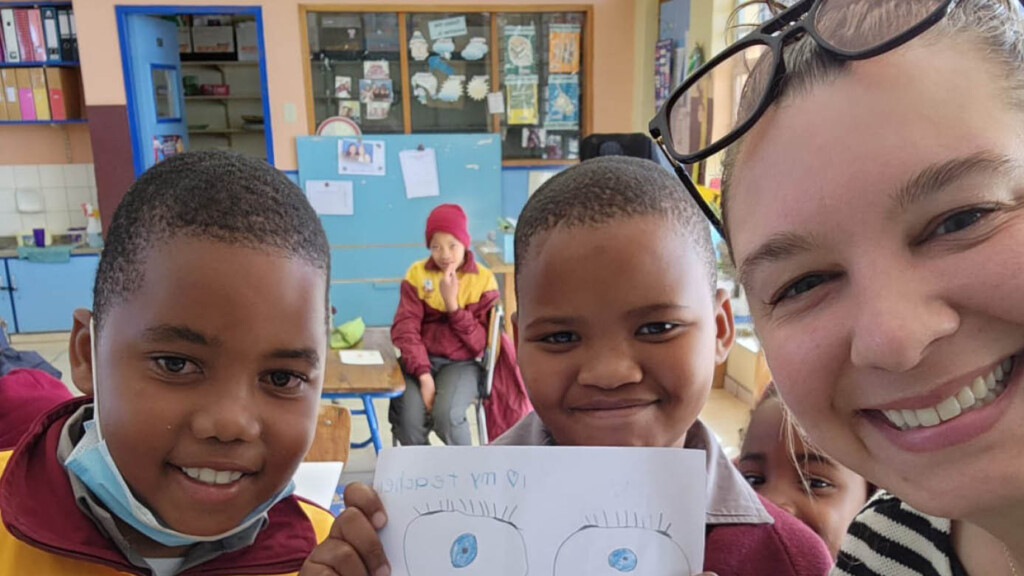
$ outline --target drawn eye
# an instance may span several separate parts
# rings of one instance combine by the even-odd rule
[[[451,559],[451,563],[454,568],[464,568],[470,565],[476,559],[477,553],[477,540],[474,534],[468,533],[463,533],[456,538],[452,545],[450,553]]]
[[[518,527],[511,521],[516,509],[501,508],[486,502],[443,501],[428,507],[409,523],[405,531],[404,548],[406,566],[410,576],[525,576],[528,571],[525,541]]]
[[[609,566],[620,572],[631,572],[637,567],[637,557],[634,551],[628,548],[619,548],[611,552],[608,559]]]
[[[578,574],[616,576],[687,576],[691,574],[689,560],[681,548],[669,535],[667,529],[656,528],[654,522],[648,522],[634,514],[624,514],[620,512],[619,516],[610,518],[605,514],[588,520],[587,524],[572,534],[560,545],[555,559],[554,576],[573,576]]]

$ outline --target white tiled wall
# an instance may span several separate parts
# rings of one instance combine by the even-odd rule
[[[97,194],[93,164],[66,164],[62,165],[36,165],[0,166],[0,236],[11,236],[28,232],[35,228],[46,228],[50,234],[62,234],[70,227],[84,227],[87,221],[80,207],[85,201],[97,205]],[[37,213],[20,213],[17,208],[16,193],[18,189],[30,189],[42,194],[45,212]]]

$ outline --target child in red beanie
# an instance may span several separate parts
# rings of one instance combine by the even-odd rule
[[[459,205],[445,204],[433,209],[427,220],[426,241],[431,257],[411,264],[402,284],[400,300],[391,331],[392,342],[399,348],[407,387],[404,395],[391,401],[389,416],[395,438],[403,445],[425,445],[431,428],[448,445],[468,445],[472,442],[466,415],[468,407],[478,396],[483,373],[476,360],[483,355],[486,345],[489,314],[499,296],[496,281],[492,272],[476,262],[471,251],[466,215]],[[531,410],[518,370],[511,341],[504,336],[495,372],[492,396],[485,404],[489,437],[495,438]]]

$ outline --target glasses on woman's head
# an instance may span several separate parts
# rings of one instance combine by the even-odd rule
[[[723,232],[718,210],[706,202],[681,166],[705,160],[735,142],[754,125],[777,96],[778,85],[785,73],[783,48],[807,33],[827,53],[841,60],[860,60],[874,57],[899,47],[927,30],[943,18],[956,0],[801,0],[761,25],[690,75],[674,92],[649,124],[650,133],[673,163],[677,173],[716,229]],[[709,105],[713,105],[712,82],[716,74],[724,72],[731,78],[746,76],[732,129],[722,134],[712,135],[709,131]]]

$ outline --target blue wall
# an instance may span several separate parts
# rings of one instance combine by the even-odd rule
[[[676,48],[683,47],[683,43],[689,27],[690,0],[671,0],[660,4],[660,16],[659,39],[665,39],[670,38],[674,40]]]

